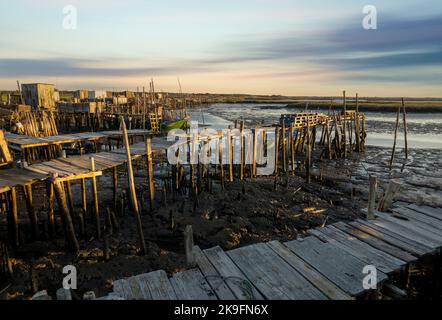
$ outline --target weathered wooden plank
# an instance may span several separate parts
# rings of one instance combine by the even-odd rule
[[[248,281],[248,279],[219,246],[213,248],[207,249],[203,251],[205,255],[220,275],[225,278],[225,282],[235,295],[239,299],[243,300],[252,298],[262,300],[263,298],[261,294],[253,287],[252,294],[253,292],[253,298],[231,280],[236,278],[241,279]],[[230,281],[227,279],[231,279]]]
[[[241,250],[237,249],[227,253],[232,260],[241,270],[247,277],[254,286],[259,290],[266,299],[273,300],[290,300],[289,296],[285,293],[279,282],[271,278],[270,274],[259,267],[262,263],[257,264],[253,257],[248,256]]]
[[[338,229],[334,228],[332,225],[327,228],[321,228],[308,231],[319,238],[322,237],[328,242],[332,243],[368,264],[377,266],[376,268],[387,274],[399,269],[405,264],[405,262],[368,245],[354,237],[344,233]]]
[[[152,299],[152,295],[149,288],[147,284],[150,278],[146,278],[146,274],[142,274],[130,278],[128,279],[132,287],[132,292],[137,294],[138,295],[140,300],[150,300]]]
[[[126,281],[129,285],[131,290],[132,296],[131,300],[144,300],[146,299],[141,288],[139,281],[137,281],[137,276],[135,276],[125,279]]]
[[[269,299],[294,299],[298,300],[305,299],[327,299],[327,297],[318,289],[311,284],[272,250],[263,243],[236,249],[228,252],[227,253],[230,257],[247,276],[258,289]],[[263,286],[263,282],[266,284]]]
[[[132,289],[130,284],[129,283],[126,279],[121,279],[113,282],[113,291],[120,296],[126,299],[126,300],[130,300],[134,299],[134,294],[132,293]]]
[[[413,210],[423,213],[436,219],[442,220],[442,208],[436,208],[424,205],[409,204],[407,207]]]
[[[202,274],[199,269],[191,269],[186,271],[175,274],[170,280],[170,281],[178,299],[181,300],[216,300],[216,296],[214,292]]]
[[[419,257],[429,252],[433,251],[433,249],[409,238],[403,236],[399,234],[392,232],[391,230],[385,229],[373,223],[359,219],[354,221],[349,224],[379,239],[397,247],[414,255]]]
[[[310,282],[314,285],[329,298],[333,300],[349,300],[353,298],[347,294],[332,282],[320,273],[307,263],[300,258],[294,254],[282,244],[278,241],[272,241],[266,244]]]
[[[380,250],[385,252],[406,262],[416,261],[414,260],[418,259],[407,252],[402,250],[364,232],[345,223],[340,222],[333,225],[333,226],[346,233],[359,239]]]
[[[256,258],[262,257],[266,262],[263,266],[270,266],[275,272],[270,275],[274,276],[277,279],[282,279],[283,283],[286,283],[286,287],[285,292],[289,293],[291,299],[318,299],[322,300],[327,299],[327,296],[303,277],[299,272],[294,269],[287,263],[282,258],[266,245],[263,243],[259,243],[250,248],[258,251]]]
[[[386,220],[380,219],[376,219],[369,222],[377,226],[413,240],[423,245],[430,247],[434,250],[440,246],[438,242],[433,239],[429,237],[424,233],[415,231],[401,225]]]
[[[284,243],[291,251],[311,265],[318,271],[341,288],[343,290],[353,296],[360,295],[365,291],[363,287],[363,279],[365,275],[362,273],[366,264],[344,251],[329,243],[325,243],[314,237],[306,237],[303,241],[295,240]],[[388,277],[382,272],[378,270],[377,279],[378,283],[383,281]]]
[[[426,215],[408,208],[394,208],[392,211],[395,213],[402,215],[408,218],[408,219],[418,221],[419,224],[423,224],[426,228],[428,227],[435,232],[437,232],[441,233],[442,231],[442,220],[439,220]]]
[[[220,275],[207,258],[198,246],[194,246],[193,251],[194,256],[197,264],[209,284],[215,292],[217,296],[220,300],[231,300],[235,299],[235,295],[233,293],[224,282]]]
[[[418,224],[414,221],[412,222],[408,220],[404,220],[385,213],[377,211],[376,215],[382,219],[397,224],[414,231],[418,233],[420,233],[433,240],[440,246],[442,243],[442,236],[440,231],[433,232],[428,229],[429,228],[425,228],[420,224]]]
[[[170,283],[166,273],[164,270],[158,270],[145,274],[139,278],[139,281],[147,285],[151,294],[152,300],[176,300],[177,298],[172,286]]]

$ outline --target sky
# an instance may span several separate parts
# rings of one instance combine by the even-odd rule
[[[0,0],[0,89],[16,89],[16,81],[53,83],[61,90],[84,88],[102,90],[133,90],[146,85],[153,77],[157,91],[178,91],[178,77],[185,92],[234,93],[289,95],[340,95],[342,90],[362,96],[389,96],[442,97],[442,0],[375,0],[320,0],[297,1],[293,0],[142,0],[119,1],[115,0]],[[362,12],[365,5],[375,6],[377,14],[377,29],[364,30],[362,22],[366,14]],[[77,12],[76,29],[65,29],[62,23],[72,16],[62,10],[69,5],[74,6]]]

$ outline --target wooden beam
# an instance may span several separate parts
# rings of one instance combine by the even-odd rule
[[[120,117],[121,126],[123,133],[123,141],[125,146],[127,159],[127,164],[129,185],[131,202],[135,217],[139,236],[140,247],[142,254],[147,254],[147,250],[144,238],[143,230],[141,220],[138,203],[136,192],[135,184],[132,165],[132,159],[130,151],[130,146],[127,132],[123,117]]]

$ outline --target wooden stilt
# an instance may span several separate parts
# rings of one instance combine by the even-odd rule
[[[394,160],[396,147],[397,137],[397,133],[399,125],[400,109],[400,107],[398,107],[397,114],[395,129],[394,134],[394,140],[393,145],[392,152],[389,165],[390,171],[392,168],[393,162]]]
[[[245,146],[244,127],[244,121],[241,121],[240,126],[240,147],[241,151],[240,160],[240,180],[243,180],[244,176],[244,171],[245,153]]]
[[[79,246],[72,221],[72,219],[67,205],[65,193],[64,192],[61,183],[57,178],[57,175],[53,174],[52,177],[54,188],[55,193],[60,210],[63,218],[64,228],[67,234],[66,235],[70,248],[75,252],[79,251]]]
[[[101,229],[99,211],[99,204],[97,186],[96,177],[94,176],[93,175],[92,180],[93,197],[94,207],[94,217],[96,229],[97,238],[101,240]],[[90,159],[91,165],[91,172],[95,172],[95,160],[92,156]]]
[[[367,216],[367,220],[371,220],[374,219],[374,212],[376,204],[376,198],[377,186],[378,182],[376,176],[370,176],[369,179],[369,188],[368,205]]]
[[[229,181],[232,182],[233,182],[233,143],[232,141],[233,137],[231,133],[231,131],[229,128],[227,138],[228,142],[229,154]]]
[[[46,190],[48,201],[48,225],[49,237],[52,238],[55,236],[56,230],[55,218],[54,209],[54,188],[53,183],[47,181],[46,186]]]
[[[186,258],[186,262],[188,267],[194,267],[195,265],[195,258],[193,252],[194,243],[192,226],[188,224],[185,228],[184,233],[184,241]]]
[[[23,190],[25,197],[26,205],[28,212],[31,224],[32,234],[33,239],[38,239],[39,234],[38,225],[38,220],[37,215],[34,208],[33,201],[32,184],[28,184],[23,186]]]
[[[8,216],[8,225],[10,241],[16,249],[17,248],[18,248],[20,243],[19,240],[19,227],[18,216],[17,203],[16,188],[12,187],[10,191],[9,211]]]
[[[152,150],[151,143],[151,138],[147,138],[146,140],[146,144],[147,164],[147,168],[149,199],[149,203],[150,209],[152,212],[154,205],[154,199],[155,193],[154,187],[153,168]]]
[[[123,139],[126,151],[127,159],[128,176],[131,201],[135,216],[136,220],[141,250],[142,254],[146,254],[147,250],[144,238],[143,230],[141,220],[138,204],[137,198],[134,178],[133,174],[132,161],[128,136],[126,128],[124,121],[122,117],[120,117],[121,125],[123,132]]]

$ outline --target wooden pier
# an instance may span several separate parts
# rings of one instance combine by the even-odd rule
[[[442,209],[412,204],[396,203],[391,213],[375,212],[377,217],[373,220],[365,220],[359,219],[348,223],[341,222],[321,228],[312,229],[307,237],[283,243],[276,241],[251,245],[228,251],[224,251],[219,247],[202,250],[195,245],[192,252],[198,267],[174,274],[169,279],[165,271],[160,270],[114,281],[112,293],[99,299],[160,300],[237,300],[285,299],[296,300],[346,300],[367,297],[382,290],[383,285],[393,273],[404,271],[414,262],[426,255],[439,254],[442,246]],[[377,289],[364,289],[363,282],[366,275],[363,268],[369,264],[377,269],[376,281]]]

